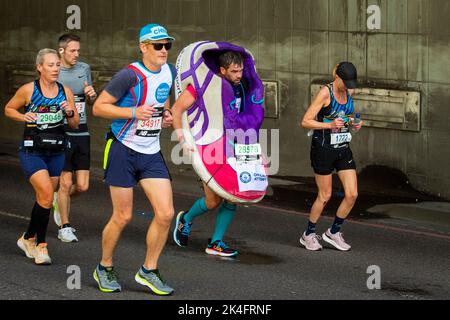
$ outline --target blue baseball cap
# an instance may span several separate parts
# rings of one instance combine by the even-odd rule
[[[163,26],[156,24],[150,24],[145,26],[140,30],[140,42],[142,42],[148,40],[158,40],[167,39],[173,41],[176,39],[168,35],[167,31]]]

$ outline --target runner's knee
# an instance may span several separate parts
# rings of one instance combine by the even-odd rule
[[[159,222],[158,223],[164,226],[169,226],[169,228],[171,224],[174,216],[174,210],[173,208],[171,209],[167,209],[158,211],[155,215],[155,219]]]
[[[111,220],[114,223],[120,227],[124,227],[130,223],[132,219],[132,215],[131,212],[125,211],[115,211]]]
[[[37,194],[37,201],[39,205],[43,208],[51,208],[53,204],[53,190],[50,190],[49,188],[49,190],[41,192]]]
[[[327,191],[323,191],[319,192],[319,200],[325,204],[329,202],[331,198],[332,194],[331,190],[325,190]]]
[[[89,188],[89,183],[84,183],[86,184],[79,185],[77,184],[76,188],[79,193],[87,192]]]
[[[70,193],[71,188],[73,183],[72,182],[70,179],[60,179],[60,190],[64,193]]]
[[[213,210],[219,207],[222,203],[222,199],[219,197],[213,197],[205,199],[205,203],[208,210]]]
[[[352,191],[354,192],[346,192],[345,197],[347,201],[352,203],[356,202],[358,196],[358,192],[356,191]]]

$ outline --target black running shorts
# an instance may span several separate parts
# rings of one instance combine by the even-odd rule
[[[90,136],[68,136],[70,142],[69,146],[66,150],[65,157],[65,163],[63,171],[66,172],[74,172],[82,170],[90,170]]]
[[[313,168],[315,174],[320,175],[328,175],[332,174],[335,170],[338,172],[344,170],[349,170],[353,169],[356,170],[356,164],[353,158],[353,155],[350,147],[339,148],[335,148],[328,146],[323,146],[319,143],[313,142],[311,146],[310,159],[311,157],[311,164]]]

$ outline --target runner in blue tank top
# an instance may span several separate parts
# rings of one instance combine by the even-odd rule
[[[151,24],[141,29],[140,38],[140,49],[142,53],[142,61],[131,64],[116,74],[99,97],[93,107],[93,115],[113,120],[105,155],[105,182],[109,185],[113,206],[112,217],[104,229],[102,243],[103,254],[101,262],[94,271],[94,278],[102,292],[117,292],[121,291],[113,266],[113,253],[123,230],[132,218],[133,194],[133,187],[138,183],[142,186],[154,210],[154,218],[149,228],[147,239],[147,254],[144,264],[134,277],[137,282],[146,286],[157,295],[170,295],[175,291],[163,281],[158,270],[158,260],[166,242],[171,222],[174,215],[173,199],[170,176],[161,153],[159,139],[162,128],[171,126],[172,120],[169,97],[174,78],[173,68],[167,64],[168,53],[175,39],[168,35],[166,29],[159,25]]]
[[[358,196],[356,166],[349,144],[352,138],[350,130],[351,123],[349,119],[354,112],[354,108],[352,95],[357,84],[357,70],[351,62],[340,62],[333,71],[334,81],[330,84],[322,88],[306,112],[301,123],[301,127],[314,130],[311,147],[311,163],[314,170],[316,182],[318,187],[318,196],[312,207],[308,227],[300,239],[300,243],[309,250],[317,251],[323,249],[319,242],[320,237],[316,235],[316,225],[322,213],[332,194],[332,173],[336,170],[345,190],[345,196],[338,210],[332,227],[322,234],[323,240],[344,252],[350,250],[351,246],[346,243],[340,231],[343,223],[348,216],[355,203]],[[361,121],[354,129],[359,130],[362,125]]]
[[[79,125],[79,116],[74,104],[74,98],[71,90],[57,82],[60,70],[60,61],[56,51],[51,49],[42,49],[36,59],[36,64],[39,75],[39,80],[26,84],[20,88],[6,106],[5,111],[6,116],[16,121],[25,123],[24,135],[19,154],[22,167],[36,194],[36,201],[31,214],[31,220],[27,232],[18,240],[17,244],[25,253],[28,258],[33,258],[36,264],[41,265],[51,264],[51,259],[48,253],[46,241],[46,235],[50,212],[53,201],[53,193],[57,186],[64,163],[64,152],[66,145],[66,138],[63,120],[67,119],[68,127],[75,128]],[[18,112],[22,108],[26,109],[24,113]]]

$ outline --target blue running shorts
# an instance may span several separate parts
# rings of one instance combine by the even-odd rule
[[[48,170],[50,177],[60,177],[65,161],[65,156],[64,152],[60,153],[46,153],[32,152],[25,150],[19,150],[19,156],[23,172],[28,180],[37,172],[43,170]]]
[[[106,166],[105,169],[105,183],[110,186],[126,188],[134,188],[138,182],[145,179],[165,179],[172,180],[161,152],[149,155],[137,152],[127,147],[115,139],[110,146],[105,151]]]

